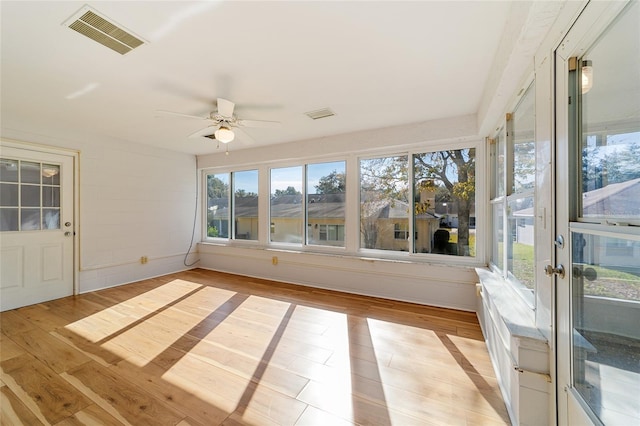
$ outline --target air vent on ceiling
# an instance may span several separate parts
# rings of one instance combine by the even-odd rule
[[[307,116],[314,120],[315,120],[328,117],[333,116],[336,114],[328,108],[324,108],[318,110],[312,111],[305,113]]]
[[[65,23],[68,27],[105,46],[123,55],[143,44],[144,41],[112,23],[92,10],[85,6],[73,17]]]

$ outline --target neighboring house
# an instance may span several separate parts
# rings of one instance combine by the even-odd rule
[[[408,213],[411,206],[403,201],[385,199],[367,203],[363,210],[368,213],[362,219],[361,239],[368,241],[365,247],[374,249],[406,251],[408,247],[409,230]],[[307,239],[309,244],[343,246],[345,234],[345,205],[344,194],[309,194],[308,199]],[[300,243],[303,223],[302,194],[272,197],[270,201],[270,237],[272,241]],[[236,222],[236,239],[258,239],[258,198],[249,196],[235,199],[234,215]],[[416,251],[423,253],[432,252],[434,232],[439,229],[440,217],[428,212],[417,215],[414,230],[416,237]],[[219,237],[229,238],[229,211],[227,198],[210,199],[208,203],[209,212],[208,225],[215,226]]]
[[[583,193],[582,200],[582,217],[608,217],[611,224],[614,225],[618,222],[624,222],[625,218],[640,217],[640,178],[624,182],[611,184],[604,187]],[[640,256],[640,243],[631,240],[609,239],[605,246],[590,244],[595,250],[590,253],[584,253],[586,263],[592,263],[615,268],[637,267]]]

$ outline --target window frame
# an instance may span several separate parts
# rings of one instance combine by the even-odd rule
[[[531,309],[535,310],[537,297],[536,243],[537,238],[536,231],[535,216],[533,222],[533,288],[529,288],[525,285],[511,272],[509,262],[509,245],[512,238],[510,228],[509,204],[524,198],[533,198],[533,213],[537,205],[536,194],[535,174],[537,158],[537,142],[535,133],[536,119],[535,112],[536,96],[535,85],[535,78],[532,74],[523,84],[523,88],[515,98],[509,111],[497,125],[492,137],[487,139],[489,152],[490,186],[490,214],[491,234],[489,257],[489,266],[492,271],[502,277],[526,303]],[[513,118],[527,95],[533,96],[534,132],[532,139],[534,146],[534,182],[531,188],[517,191],[515,185],[515,141],[514,122]],[[501,266],[496,263],[495,255],[500,253],[499,246],[502,242],[502,255],[500,259]],[[496,213],[502,213],[502,224],[496,223]],[[502,170],[503,175],[500,174],[500,155],[503,155]],[[498,240],[501,234],[502,240]]]
[[[400,148],[382,149],[332,156],[320,156],[262,163],[249,163],[227,166],[208,167],[201,169],[203,182],[206,182],[206,174],[225,173],[257,169],[259,176],[258,186],[260,195],[259,208],[259,240],[216,239],[206,238],[206,220],[203,219],[202,244],[214,243],[222,246],[253,247],[263,249],[280,249],[319,254],[332,254],[349,257],[407,261],[413,263],[434,263],[472,267],[481,267],[486,266],[485,252],[488,247],[480,242],[486,240],[487,216],[483,208],[476,207],[476,229],[477,237],[475,257],[412,252],[414,242],[409,238],[409,251],[397,251],[366,249],[360,247],[360,159],[402,155],[407,157],[407,163],[410,168],[409,178],[410,192],[413,185],[412,159],[414,154],[461,149],[475,148],[475,165],[477,173],[481,173],[480,166],[487,160],[484,140],[475,136],[453,141],[448,140],[425,143],[417,143]],[[273,226],[278,227],[271,220],[269,197],[262,194],[271,193],[270,182],[270,169],[300,166],[305,170],[307,164],[345,162],[346,181],[344,233],[344,246],[271,242],[270,237]],[[477,175],[476,182],[475,202],[477,206],[487,192],[486,182]],[[409,236],[416,234],[410,217],[409,222]],[[303,237],[306,243],[307,224],[306,219],[303,228]],[[201,191],[206,200],[206,184]],[[303,184],[306,191],[306,175]]]

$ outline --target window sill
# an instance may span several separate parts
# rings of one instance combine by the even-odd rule
[[[256,242],[234,242],[202,241],[197,244],[202,246],[219,247],[227,247],[237,249],[244,249],[271,252],[334,257],[344,259],[352,259],[370,262],[378,262],[408,264],[443,266],[449,266],[467,269],[477,269],[482,265],[474,258],[467,258],[463,257],[442,255],[440,260],[440,255],[426,257],[422,254],[415,254],[406,252],[392,253],[388,253],[377,250],[353,252],[348,252],[344,247],[337,247],[317,248],[320,246],[315,246],[304,249],[296,245],[276,244],[264,246]]]
[[[493,312],[497,313],[512,337],[523,338],[534,340],[548,344],[548,340],[535,325],[535,312],[513,288],[507,281],[493,272],[483,268],[476,268],[476,272],[479,278],[483,293],[483,297],[492,308]]]

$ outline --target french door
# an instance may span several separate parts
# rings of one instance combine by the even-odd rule
[[[71,295],[74,291],[74,243],[75,239],[74,196],[74,156],[41,151],[28,147],[23,148],[3,141],[0,145],[0,310],[7,310]]]
[[[588,424],[623,425],[640,424],[640,1],[627,2],[592,2],[588,4],[556,52],[556,229],[559,236],[556,252],[556,272],[558,423],[571,425]]]

